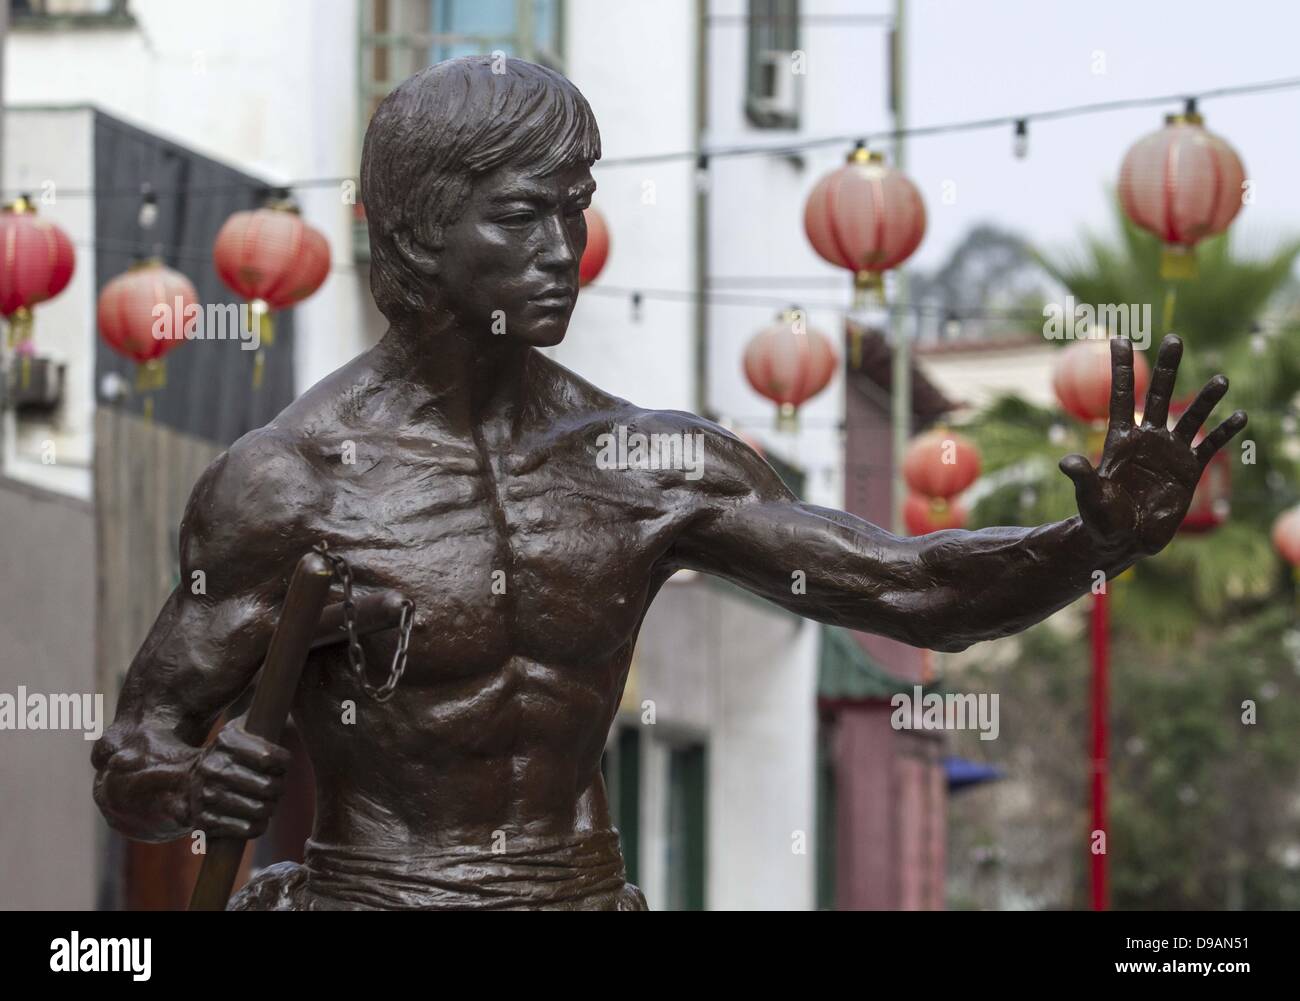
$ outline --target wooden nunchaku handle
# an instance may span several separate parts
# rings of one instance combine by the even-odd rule
[[[332,581],[330,564],[314,551],[303,557],[297,564],[243,725],[246,732],[278,744],[289,714],[295,692],[307,655],[312,650],[347,640],[342,603],[324,607]],[[225,910],[246,844],[245,839],[210,839],[188,910]],[[356,599],[355,628],[360,635],[398,626],[404,601],[399,593],[385,590]]]

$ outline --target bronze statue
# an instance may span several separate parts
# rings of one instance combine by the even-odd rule
[[[197,482],[181,530],[181,580],[130,668],[114,723],[94,749],[96,801],[113,826],[133,838],[164,842],[201,828],[209,838],[248,838],[263,832],[280,791],[287,752],[229,722],[206,748],[208,730],[258,672],[296,561],[322,541],[350,566],[359,595],[392,588],[414,602],[408,666],[399,688],[384,702],[367,696],[339,646],[311,653],[292,707],[318,776],[315,826],[303,866],[282,863],[256,875],[231,908],[506,908],[644,909],[644,896],[626,880],[598,766],[643,618],[659,587],[680,568],[719,575],[793,612],[946,652],[1020,631],[1085,594],[1099,569],[1109,578],[1171,541],[1209,457],[1247,423],[1239,410],[1194,447],[1192,438],[1228,388],[1223,375],[1209,381],[1171,432],[1166,419],[1182,345],[1172,335],[1162,342],[1140,426],[1135,424],[1131,344],[1114,340],[1111,420],[1099,468],[1075,454],[1060,463],[1075,484],[1080,515],[1049,525],[898,537],[851,515],[799,502],[764,461],[729,432],[690,413],[647,411],[602,392],[535,349],[563,339],[575,300],[600,134],[585,98],[560,74],[522,61],[472,57],[440,63],[403,82],[380,106],[366,134],[361,181],[372,236],[372,293],[391,325],[381,342],[314,386],[270,424],[239,439]],[[600,468],[598,438],[619,433],[702,435],[702,468]],[[371,662],[387,663],[399,638],[390,631],[365,639]],[[194,596],[186,584],[201,568],[208,593]],[[791,588],[795,570],[806,573],[806,588]]]

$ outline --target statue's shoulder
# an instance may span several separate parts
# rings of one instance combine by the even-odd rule
[[[711,420],[689,412],[673,410],[640,410],[635,428],[648,437],[651,448],[657,446],[661,454],[667,449],[690,458],[695,465],[691,479],[696,490],[709,495],[741,496],[751,494],[766,481],[770,468],[762,457],[732,431]]]
[[[386,426],[373,425],[369,418],[371,400],[383,393],[383,387],[363,354],[331,373],[302,393],[268,424],[252,431],[236,441],[216,464],[221,477],[239,492],[248,488],[287,490],[290,502],[300,504],[312,490],[327,483],[333,470],[337,469],[345,444],[377,430],[392,430]]]
[[[193,488],[181,527],[181,545],[188,562],[208,564],[233,559],[252,561],[276,560],[302,548],[302,541],[311,535],[308,529],[313,511],[319,509],[324,499],[320,476],[299,431],[273,423],[242,436],[208,466]]]
[[[302,503],[307,493],[314,493],[320,476],[317,460],[319,445],[311,434],[298,427],[274,422],[240,437],[208,470],[213,476],[214,497],[224,505],[246,506],[250,503],[260,504],[269,509],[277,506],[276,497],[283,503]]]
[[[182,552],[190,559],[212,564],[235,559],[255,573],[258,567],[290,567],[319,537],[337,492],[333,482],[341,462],[341,444],[358,433],[348,415],[357,410],[356,394],[367,392],[363,366],[346,366],[320,381],[265,426],[248,432],[217,457],[201,475],[191,494],[181,528]]]
[[[569,416],[571,422],[585,430],[617,431],[621,427],[644,433],[702,435],[705,439],[740,444],[733,434],[713,421],[685,411],[646,408],[606,392],[553,360],[547,359],[543,362],[551,390],[548,395],[555,405],[557,417]]]
[[[571,442],[573,452],[595,456],[598,465],[611,463],[643,470],[645,482],[658,490],[685,488],[702,499],[717,494],[728,496],[746,495],[762,489],[776,475],[751,446],[714,421],[686,411],[646,408],[604,392],[564,369],[565,395],[560,396],[565,405],[554,414],[553,433]]]

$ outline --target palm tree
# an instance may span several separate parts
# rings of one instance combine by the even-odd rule
[[[1138,564],[1115,590],[1117,624],[1154,640],[1185,641],[1199,625],[1236,618],[1277,596],[1280,569],[1268,535],[1275,514],[1299,499],[1300,441],[1295,434],[1300,390],[1300,312],[1295,307],[1291,270],[1300,252],[1300,241],[1289,243],[1256,260],[1233,257],[1227,235],[1202,242],[1197,249],[1198,277],[1178,284],[1171,327],[1187,345],[1178,379],[1179,396],[1189,396],[1214,373],[1223,371],[1232,383],[1224,408],[1246,408],[1251,425],[1231,447],[1232,515],[1212,533],[1179,538],[1158,556]],[[1070,419],[1014,396],[1003,396],[975,418],[969,429],[980,444],[992,486],[972,511],[974,524],[1033,524],[1075,513],[1072,483],[1056,469],[1060,456],[1070,451],[1088,452],[1085,430]],[[1163,334],[1163,308],[1168,285],[1159,275],[1160,243],[1121,215],[1118,242],[1088,235],[1080,252],[1061,256],[1037,255],[1043,269],[1080,303],[1149,305],[1155,326],[1151,351]],[[1211,427],[1227,413],[1211,417]]]
[[[1180,535],[1158,556],[1143,561],[1112,584],[1112,795],[1108,850],[1112,856],[1112,898],[1116,907],[1300,907],[1300,822],[1291,809],[1300,775],[1300,628],[1294,586],[1269,541],[1270,526],[1277,513],[1300,500],[1300,316],[1292,274],[1300,241],[1250,260],[1235,256],[1226,236],[1197,247],[1198,278],[1178,285],[1171,326],[1187,344],[1178,381],[1179,397],[1191,396],[1215,371],[1227,374],[1232,384],[1222,412],[1211,416],[1210,427],[1239,406],[1248,410],[1251,424],[1231,445],[1232,506],[1229,518],[1208,535]],[[1025,783],[1032,808],[1015,818],[954,816],[954,823],[986,822],[1000,839],[1021,837],[1020,850],[1007,853],[1005,880],[1028,898],[1045,886],[1044,865],[1066,866],[1070,888],[1059,904],[1080,906],[1086,897],[1083,736],[1089,658],[1080,619],[1038,625],[1014,641],[1012,656],[978,658],[963,681],[1003,692],[1005,750],[959,744],[961,753],[998,756]],[[1064,453],[1089,451],[1086,430],[1060,413],[1009,394],[993,402],[966,427],[984,454],[983,493],[971,512],[973,525],[1038,524],[1076,513],[1072,482],[1056,468]],[[1166,286],[1159,274],[1160,245],[1121,216],[1118,240],[1089,236],[1073,255],[1037,255],[1041,268],[1082,304],[1150,304],[1158,345]],[[1054,845],[1038,863],[1025,845]]]

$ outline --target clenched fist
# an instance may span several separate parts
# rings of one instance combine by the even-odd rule
[[[284,778],[290,761],[290,753],[282,747],[248,733],[242,728],[243,717],[226,723],[213,743],[198,755],[191,771],[189,804],[192,827],[210,838],[256,838],[264,832],[283,789]]]

